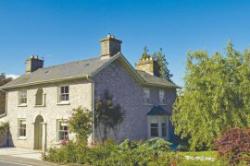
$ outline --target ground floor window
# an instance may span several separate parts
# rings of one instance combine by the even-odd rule
[[[162,133],[162,137],[167,137],[167,130],[166,123],[162,123],[161,126]]]
[[[68,121],[66,120],[58,120],[57,123],[57,135],[58,141],[68,140],[68,133],[69,135],[68,126]]]
[[[150,125],[151,137],[158,137],[159,136],[158,123],[151,123]]]
[[[19,119],[18,122],[18,136],[21,137],[26,137],[26,120],[24,119]]]

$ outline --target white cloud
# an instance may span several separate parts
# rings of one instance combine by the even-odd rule
[[[8,78],[12,78],[15,79],[19,77],[19,75],[13,74],[6,74],[7,79]]]

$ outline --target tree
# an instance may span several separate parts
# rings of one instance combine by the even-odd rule
[[[92,122],[93,116],[92,112],[85,108],[77,107],[79,108],[74,109],[73,112],[72,116],[69,120],[69,125],[70,131],[76,134],[77,142],[82,143],[86,145],[87,143],[88,136],[91,134],[92,130],[93,123]]]
[[[171,81],[172,74],[171,74],[169,69],[168,68],[168,63],[166,59],[166,56],[162,49],[158,50],[160,51],[154,53],[153,56],[155,59],[156,57],[159,67],[159,73],[161,78]]]
[[[124,112],[119,104],[114,105],[116,104],[113,103],[113,96],[106,90],[103,95],[102,98],[97,100],[95,106],[95,129],[97,129],[99,133],[99,138],[100,136],[102,141],[103,141],[107,139],[108,128],[112,130],[115,137],[117,136],[117,135],[119,124],[121,124],[124,118]]]
[[[250,126],[250,88],[248,88],[250,84],[250,67],[249,63],[250,57],[250,50],[246,50],[245,52],[241,53],[235,50],[231,42],[230,42],[226,49],[226,55],[223,55],[217,52],[210,57],[207,52],[201,51],[189,52],[187,58],[185,81],[185,85],[175,104],[172,119],[175,129],[176,134],[183,138],[189,138],[190,149],[194,150],[211,149],[215,138],[226,129],[236,127],[246,127]]]
[[[147,46],[145,46],[143,52],[142,56],[141,54],[141,59],[146,59],[151,57],[149,53],[148,54],[148,50]]]
[[[6,113],[5,112],[5,92],[0,90],[0,114]],[[5,74],[1,73],[3,74],[0,74],[0,86],[1,86],[11,81],[13,79],[9,78],[6,78]]]

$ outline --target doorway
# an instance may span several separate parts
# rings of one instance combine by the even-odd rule
[[[34,149],[37,150],[42,150],[43,136],[43,124],[44,120],[42,116],[40,115],[39,114],[36,118],[34,126]]]

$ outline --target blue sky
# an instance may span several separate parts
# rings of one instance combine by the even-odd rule
[[[136,62],[142,53],[144,46],[147,46],[151,52],[157,51],[159,48],[163,48],[169,62],[169,68],[174,76],[173,79],[178,85],[183,85],[183,77],[185,73],[185,64],[187,51],[192,50],[204,49],[211,53],[218,51],[223,52],[227,42],[232,40],[236,48],[240,50],[244,49],[250,46],[250,1],[245,0],[133,0],[29,0],[0,0],[0,72],[19,75],[24,73],[24,62],[27,57],[34,54],[44,57],[46,66],[89,58],[99,54],[99,40],[108,33],[112,33],[123,41],[122,48],[124,54],[133,65]]]

